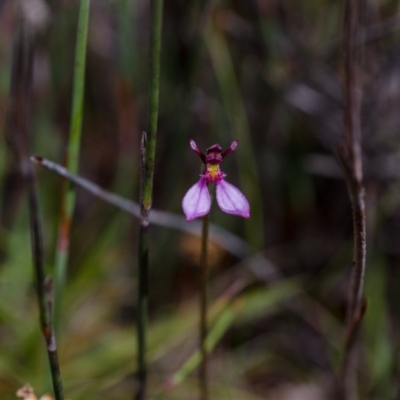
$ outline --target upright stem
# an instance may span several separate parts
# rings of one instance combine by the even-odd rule
[[[148,236],[149,214],[144,206],[143,199],[143,194],[145,178],[145,171],[147,147],[146,133],[143,131],[141,142],[141,167],[140,202],[140,223],[138,243],[138,287],[137,310],[138,350],[138,389],[136,395],[136,400],[144,400],[146,397],[147,377],[146,354],[146,339],[147,317],[148,289],[148,275],[149,255]]]
[[[156,140],[158,116],[159,90],[160,63],[161,41],[163,0],[151,0],[151,23],[150,46],[150,85],[148,118],[148,132],[145,164],[143,184],[143,208],[149,213],[152,203],[152,195],[154,168],[156,145]]]
[[[152,206],[153,184],[158,116],[161,39],[162,22],[163,0],[151,0],[151,7],[150,57],[150,74],[148,136],[144,133],[142,137],[141,146],[141,168],[140,201],[140,220],[138,258],[138,301],[137,306],[138,318],[137,322],[138,336],[138,389],[136,395],[136,400],[146,400],[147,378],[146,351],[146,335],[148,291],[149,250],[148,241],[149,214]]]
[[[33,54],[33,47],[29,33],[28,23],[22,18],[18,22],[18,26],[14,48],[11,85],[9,117],[9,136],[11,145],[15,152],[20,165],[20,170],[25,182],[28,200],[31,243],[36,291],[38,301],[40,324],[43,336],[45,340],[53,386],[56,400],[63,400],[64,396],[55,337],[52,322],[52,294],[51,285],[46,283],[45,274],[42,229],[39,213],[38,199],[35,176],[29,158],[30,147],[29,142],[31,120],[32,98]]]
[[[73,94],[69,141],[67,150],[66,161],[67,169],[73,173],[77,173],[80,150],[81,135],[83,114],[84,92],[86,53],[88,24],[89,16],[90,0],[81,0],[79,15],[74,70]],[[70,230],[75,204],[75,191],[73,186],[65,182],[61,203],[61,212],[55,266],[55,301],[54,308],[55,324],[57,329],[59,323],[62,294],[65,285],[70,239]]]
[[[362,300],[365,266],[366,251],[365,246],[365,209],[362,162],[361,137],[361,98],[360,94],[361,90],[357,70],[357,62],[359,53],[357,43],[360,34],[359,19],[359,6],[360,0],[346,0],[346,6],[344,30],[345,78],[344,92],[345,96],[345,147],[347,152],[351,179],[348,183],[350,198],[352,203],[353,211],[354,249],[354,262],[352,282],[352,286],[348,310],[348,320],[352,320],[358,309]]]
[[[137,375],[139,384],[136,396],[136,400],[143,400],[146,398],[147,376],[146,353],[146,339],[147,317],[148,291],[148,268],[139,268],[138,275],[138,292],[137,315],[138,343],[138,371]],[[148,265],[148,220],[142,219],[140,224],[139,239],[139,263],[142,265]]]
[[[360,29],[359,13],[360,5],[360,0],[345,0],[345,9],[343,33],[344,67],[344,124],[345,138],[344,143],[336,152],[342,168],[352,206],[353,222],[354,248],[353,263],[349,293],[347,316],[347,328],[343,359],[342,363],[340,397],[345,400],[357,400],[359,397],[357,385],[357,371],[358,367],[357,350],[358,334],[366,307],[366,303],[363,299],[364,278],[366,265],[366,234],[365,193],[363,181],[361,137],[361,90],[358,77],[359,46],[358,48]]]
[[[60,400],[64,399],[63,387],[57,349],[56,341],[52,319],[53,290],[50,283],[46,284],[45,279],[44,256],[42,230],[39,214],[38,198],[35,178],[33,174],[32,167],[24,173],[28,192],[28,199],[30,215],[30,223],[31,239],[36,279],[36,288],[39,306],[41,327],[46,344],[55,399]],[[24,161],[29,164],[28,157]]]
[[[208,245],[209,223],[209,218],[208,214],[202,218],[201,258],[200,262],[201,274],[201,287],[200,310],[200,345],[202,361],[201,361],[199,373],[199,377],[201,400],[208,400],[209,396],[208,389],[207,349],[206,342],[208,331],[207,314],[208,292],[207,288],[208,278]]]

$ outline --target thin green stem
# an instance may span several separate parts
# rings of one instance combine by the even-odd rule
[[[136,395],[136,400],[143,400],[146,398],[147,376],[146,353],[147,306],[148,300],[148,273],[149,255],[148,236],[149,216],[148,212],[144,206],[143,199],[143,194],[145,178],[145,171],[147,146],[146,133],[143,131],[141,143],[141,167],[140,202],[140,223],[138,245],[138,292],[137,305],[138,355],[138,389]]]
[[[148,294],[148,268],[139,268],[138,275],[138,288],[137,311],[138,348],[138,371],[137,375],[139,384],[136,396],[136,400],[142,400],[146,398],[147,376],[146,354],[147,342],[146,332],[147,328],[147,316]],[[147,222],[141,221],[139,235],[139,265],[148,265],[149,252],[148,241],[148,219]]]
[[[200,396],[201,400],[208,400],[209,398],[208,386],[207,349],[206,341],[208,332],[207,314],[208,292],[207,288],[208,278],[208,250],[209,218],[208,213],[202,220],[201,256],[200,264],[201,274],[201,284],[200,307],[200,342],[201,362],[199,372]]]
[[[152,203],[153,184],[158,117],[159,87],[161,40],[162,22],[163,0],[151,0],[151,7],[150,57],[150,73],[148,135],[143,133],[141,144],[141,173],[140,196],[140,220],[138,258],[138,299],[137,304],[138,354],[138,389],[136,395],[136,400],[145,400],[147,395],[146,333],[147,327],[148,278],[149,262],[148,228],[149,226],[149,215]]]
[[[69,140],[66,158],[66,164],[69,171],[75,174],[78,170],[83,113],[85,75],[87,36],[90,4],[90,0],[82,0],[80,6],[75,57],[72,108]],[[70,239],[70,230],[76,197],[74,187],[66,182],[61,201],[61,211],[58,240],[55,264],[55,293],[54,316],[56,329],[59,325],[62,294],[65,286]]]
[[[143,201],[144,207],[148,213],[152,203],[152,195],[154,168],[156,145],[156,140],[158,116],[159,90],[160,63],[161,41],[162,20],[163,0],[151,0],[151,25],[150,48],[150,82],[148,128],[148,137],[146,149],[146,155],[143,185]]]

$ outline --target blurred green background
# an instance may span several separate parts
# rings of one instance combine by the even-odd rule
[[[278,0],[174,1],[164,2],[159,125],[153,208],[181,215],[181,199],[198,177],[201,163],[188,144],[193,138],[202,150],[217,142],[225,149],[234,138],[240,140],[237,150],[222,164],[229,181],[242,189],[250,201],[253,217],[248,221],[222,213],[215,205],[210,220],[237,237],[210,243],[211,289],[210,313],[216,346],[210,360],[212,394],[214,399],[329,400],[336,386],[344,337],[344,320],[352,255],[352,217],[347,192],[332,151],[342,137],[342,2],[326,0],[290,1]],[[367,210],[368,247],[366,286],[368,306],[360,342],[360,388],[363,399],[399,399],[400,245],[400,164],[398,139],[400,126],[400,12],[398,1],[363,1],[361,44],[365,44],[360,68],[363,87],[363,147]],[[72,231],[67,285],[64,296],[58,338],[61,368],[68,399],[131,399],[135,388],[136,346],[135,317],[138,221],[78,188]],[[140,135],[147,127],[149,2],[141,0],[98,0],[91,3],[88,41],[80,174],[107,189],[138,201]],[[0,258],[0,399],[14,399],[17,388],[28,382],[40,393],[51,390],[45,347],[40,333],[33,281],[27,209],[23,183],[5,137],[18,1],[0,0],[0,10]],[[169,391],[165,386],[197,349],[197,328],[200,241],[197,236],[154,224],[151,228],[150,315],[149,328],[150,394],[158,399],[191,399],[197,396],[196,373],[192,373]],[[34,101],[32,133],[32,153],[63,163],[69,130],[74,59],[79,1],[32,0],[19,2],[34,26]],[[59,218],[62,180],[48,171],[37,169],[48,273],[52,275]],[[233,240],[242,240],[240,249]]]

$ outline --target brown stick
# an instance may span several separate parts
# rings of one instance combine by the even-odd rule
[[[360,49],[357,45],[360,31],[359,16],[359,0],[345,0],[345,9],[343,33],[344,63],[344,143],[337,149],[336,154],[342,168],[352,207],[353,219],[354,252],[347,312],[347,330],[341,377],[341,398],[345,400],[358,400],[357,379],[357,357],[356,348],[359,329],[365,310],[366,304],[363,300],[363,292],[366,261],[366,238],[365,191],[363,183],[362,155],[361,144],[361,91],[358,77],[357,64]]]
[[[41,220],[40,219],[36,181],[29,155],[29,134],[31,122],[33,59],[33,44],[28,25],[21,16],[18,22],[18,26],[16,30],[16,40],[14,46],[10,100],[10,106],[8,118],[8,136],[11,146],[14,151],[20,167],[20,171],[24,181],[27,192],[33,261],[36,290],[38,302],[40,323],[42,332],[46,345],[54,391],[56,400],[63,400],[64,396],[55,337],[52,322],[52,291],[50,281],[46,282],[44,262],[44,255]]]

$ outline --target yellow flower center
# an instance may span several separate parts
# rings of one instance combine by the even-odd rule
[[[207,179],[212,182],[219,181],[223,176],[223,174],[221,172],[218,164],[207,164],[206,175]]]

